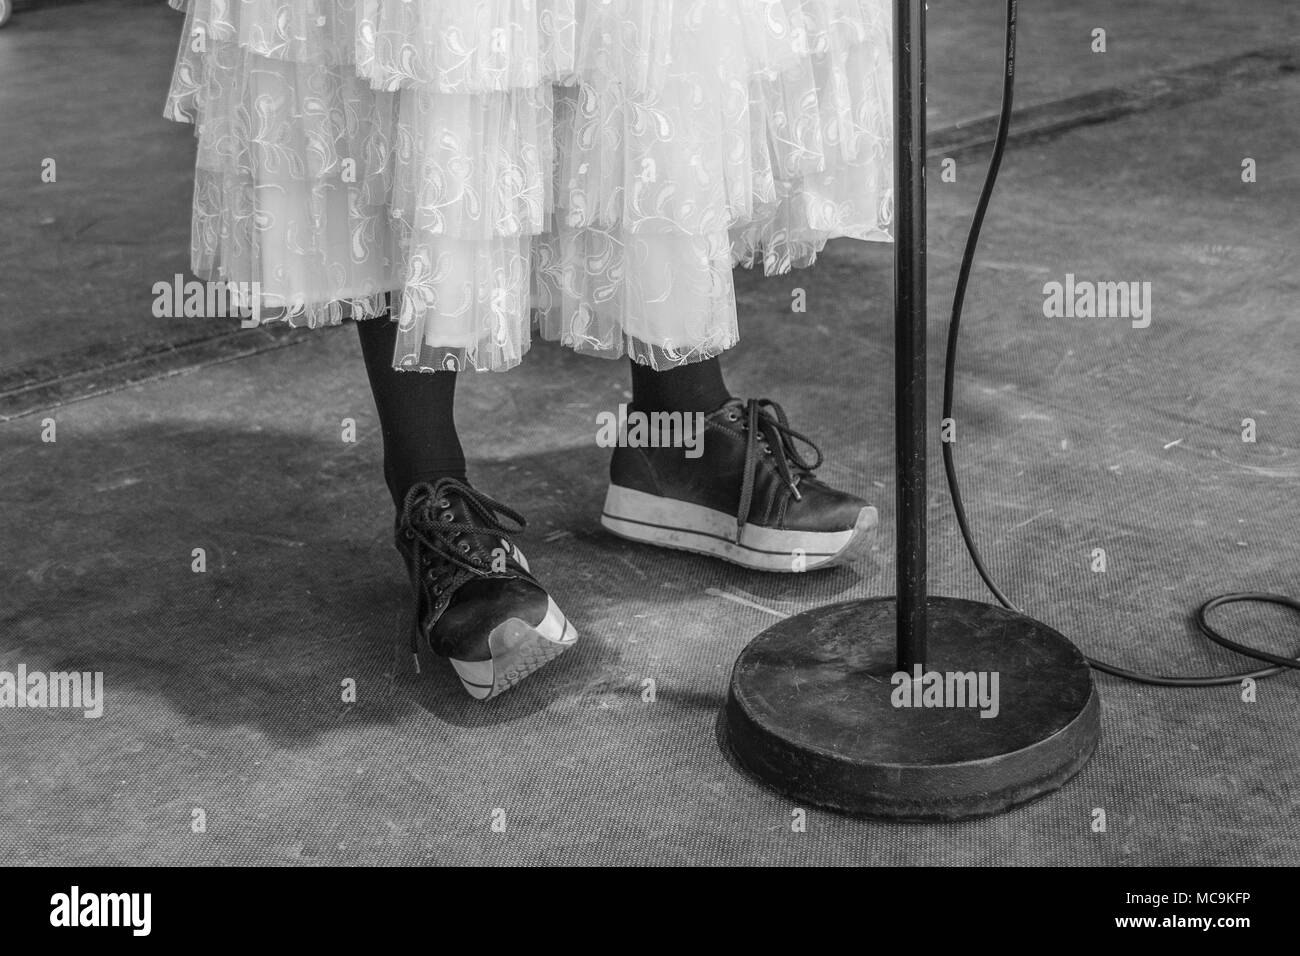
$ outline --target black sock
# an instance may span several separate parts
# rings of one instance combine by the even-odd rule
[[[633,407],[641,412],[672,411],[712,413],[731,398],[723,379],[719,360],[715,357],[707,360],[691,363],[660,371],[654,370],[648,366],[632,363]]]
[[[443,477],[466,478],[466,463],[454,422],[454,397],[457,372],[444,370],[433,372],[397,371],[392,366],[396,337],[396,324],[385,315],[356,322],[366,367],[383,434],[385,479],[395,503],[400,506],[407,490],[414,484]]]

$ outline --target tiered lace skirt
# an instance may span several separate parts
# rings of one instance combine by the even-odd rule
[[[831,237],[889,240],[893,204],[890,0],[170,0],[186,17],[164,116],[196,125],[197,151],[192,230],[192,269],[199,278],[257,284],[262,317],[311,327],[390,314],[399,323],[395,368],[503,370],[519,363],[535,332],[585,353],[632,359],[660,368],[713,357],[738,339],[732,268],[761,264],[768,276],[810,265]]]

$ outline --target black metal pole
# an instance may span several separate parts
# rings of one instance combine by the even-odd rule
[[[915,664],[925,665],[927,629],[926,496],[926,228],[925,176],[926,136],[925,57],[925,0],[895,0],[894,81],[895,85],[894,266],[895,310],[895,427],[897,503],[897,668],[910,672]]]
[[[1062,634],[1022,614],[968,600],[927,595],[926,524],[926,407],[925,0],[892,0],[894,31],[894,136],[895,430],[897,497],[897,595],[839,602],[784,619],[755,638],[737,657],[718,727],[719,744],[737,765],[786,796],[849,812],[890,818],[953,820],[999,812],[1060,787],[1088,762],[1100,734],[1100,703],[1087,661]],[[895,667],[907,673],[928,663],[1000,675],[1003,688],[1015,685],[1015,694],[1003,694],[995,721],[985,709],[958,706],[947,711],[940,728],[927,708],[899,706],[894,681],[881,679],[884,666],[874,651],[895,644]]]

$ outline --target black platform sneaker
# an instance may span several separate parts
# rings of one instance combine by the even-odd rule
[[[510,539],[525,523],[522,516],[461,481],[445,477],[433,484],[422,483],[410,488],[397,519],[396,544],[406,562],[416,597],[412,645],[417,664],[421,638],[435,654],[449,658],[466,691],[477,700],[496,697],[574,644],[578,635],[543,587],[531,576],[526,559]],[[503,517],[518,527],[506,528]]]
[[[688,458],[681,447],[617,447],[611,462],[611,480],[601,520],[603,526],[621,538],[712,555],[752,569],[779,572],[796,572],[836,566],[851,561],[868,548],[870,530],[878,524],[877,511],[862,499],[830,487],[812,476],[823,460],[820,450],[809,439],[790,428],[783,408],[768,399],[732,400],[705,417],[699,457]],[[796,441],[809,448],[816,458],[809,462],[795,448]]]

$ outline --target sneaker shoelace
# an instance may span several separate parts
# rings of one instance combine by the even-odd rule
[[[812,440],[790,427],[786,414],[779,404],[769,399],[748,399],[744,406],[746,438],[744,473],[737,516],[736,543],[740,542],[742,532],[751,506],[759,459],[763,456],[770,457],[783,481],[797,500],[803,499],[798,487],[801,478],[808,477],[824,462],[822,452]],[[811,462],[801,454],[795,443],[801,443],[811,450],[815,458]],[[741,415],[734,413],[728,417],[733,421],[739,420]]]
[[[412,575],[415,594],[411,649],[417,663],[424,597],[424,574],[441,563],[450,564],[453,570],[449,578],[432,584],[434,600],[449,595],[471,578],[491,576],[492,561],[484,556],[483,535],[499,540],[507,558],[516,552],[511,536],[527,526],[522,515],[462,481],[444,477],[431,484],[426,482],[414,485],[405,496],[399,520],[399,531],[411,544]],[[464,505],[468,520],[456,520],[451,511],[452,495]],[[508,527],[501,519],[509,520],[515,527]]]

